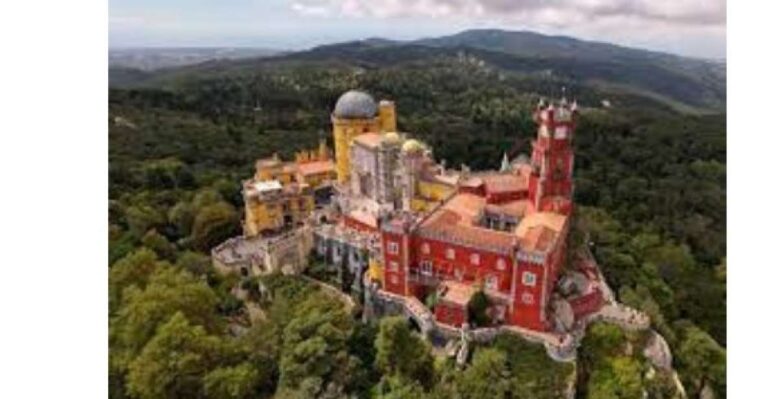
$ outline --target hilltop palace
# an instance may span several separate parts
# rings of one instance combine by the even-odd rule
[[[434,161],[430,147],[398,131],[395,104],[389,100],[376,103],[369,94],[351,90],[340,97],[331,116],[334,146],[333,156],[322,142],[317,149],[298,153],[294,162],[284,162],[276,156],[256,162],[256,175],[242,184],[245,206],[244,235],[229,240],[213,250],[214,265],[220,270],[248,276],[274,272],[301,274],[311,265],[323,265],[326,271],[337,272],[343,289],[362,302],[366,319],[393,313],[407,315],[426,336],[483,340],[504,329],[545,345],[553,358],[570,359],[586,324],[594,319],[610,320],[641,329],[648,326],[647,316],[616,303],[588,251],[579,251],[566,266],[569,227],[571,223],[574,158],[572,140],[579,109],[564,99],[555,105],[541,101],[532,114],[538,126],[530,157],[520,156],[510,163],[506,154],[498,171],[451,170]],[[481,328],[469,329],[469,300],[482,289],[490,303],[487,314],[491,325]]]

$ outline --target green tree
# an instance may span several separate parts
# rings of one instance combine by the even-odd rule
[[[206,251],[236,234],[239,226],[237,213],[232,206],[224,202],[220,202],[206,206],[200,209],[195,218],[192,230],[191,237],[196,247],[201,250]]]
[[[517,336],[506,333],[496,337],[492,344],[492,348],[505,354],[509,388],[512,392],[512,397],[516,399],[538,399],[544,391],[551,397],[564,397],[568,384],[573,375],[574,368],[571,364],[556,362],[552,360],[541,345],[532,344]]]
[[[590,377],[589,384],[587,388],[588,393],[587,399],[635,399],[643,397],[642,366],[639,361],[630,357],[621,356],[612,359],[601,365],[595,370]]]
[[[176,264],[185,270],[195,275],[200,276],[212,272],[211,258],[198,252],[188,251],[184,251],[177,257]]]
[[[142,245],[150,249],[160,256],[162,259],[166,259],[171,261],[175,260],[176,250],[172,243],[163,235],[159,233],[154,229],[150,229],[142,238]]]
[[[507,360],[504,352],[493,348],[481,348],[473,356],[471,364],[459,377],[457,386],[460,397],[470,399],[478,399],[509,398],[512,394],[512,388],[510,385],[510,379],[511,373],[507,366]]]
[[[432,385],[434,377],[434,361],[427,344],[416,334],[410,331],[406,320],[401,317],[389,317],[381,320],[379,324],[379,331],[375,340],[376,354],[375,365],[383,375],[397,376],[406,380],[419,382],[423,386],[428,388]]]
[[[149,280],[151,275],[158,269],[170,267],[172,265],[166,261],[160,261],[154,252],[145,248],[140,248],[115,263],[109,271],[109,303],[110,313],[114,313],[120,305],[123,297],[123,291],[130,286],[135,286],[141,289],[145,287]]]
[[[187,272],[175,267],[159,268],[151,275],[146,286],[143,290],[135,286],[125,289],[122,307],[118,311],[110,326],[120,347],[126,349],[129,354],[138,352],[154,335],[158,327],[166,322],[176,313],[181,312],[190,323],[205,327],[208,331],[215,332],[220,330],[221,322],[216,314],[217,298],[215,294],[206,284]]]
[[[251,398],[256,396],[257,389],[261,379],[257,368],[253,365],[249,363],[243,363],[233,367],[217,368],[205,375],[203,379],[204,389],[207,396],[212,399],[230,399]]]
[[[161,227],[165,221],[162,213],[150,206],[145,204],[141,204],[128,207],[126,210],[126,219],[130,232],[136,237],[142,237],[149,229]]]
[[[676,361],[683,380],[689,393],[698,394],[706,385],[710,385],[721,397],[725,397],[726,375],[726,352],[713,338],[699,328],[689,323],[680,323],[683,325],[679,334],[681,337],[678,347]]]
[[[468,305],[469,322],[475,326],[486,326],[490,324],[491,320],[488,314],[488,310],[490,306],[490,301],[486,294],[481,290],[474,293],[470,299]]]
[[[293,318],[284,330],[283,349],[280,361],[280,390],[297,390],[315,395],[322,395],[347,391],[356,376],[355,372],[361,361],[348,353],[347,343],[352,333],[353,320],[340,302],[324,296],[319,297],[302,303]]]
[[[168,215],[168,219],[173,225],[180,236],[188,236],[191,234],[195,216],[195,208],[188,202],[184,201],[180,201],[173,206],[169,211]]]
[[[133,396],[140,398],[183,398],[196,397],[203,388],[203,376],[215,366],[220,345],[220,338],[207,334],[203,326],[193,326],[181,312],[177,312],[159,328],[157,332],[128,367],[127,382],[128,391]]]
[[[419,383],[396,376],[385,376],[373,390],[373,397],[381,399],[421,399],[427,397],[427,395],[423,388]]]

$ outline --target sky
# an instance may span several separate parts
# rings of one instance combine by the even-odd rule
[[[376,37],[405,40],[453,34],[465,29],[496,28],[511,30],[527,30],[548,34],[564,35],[703,58],[726,59],[726,0],[375,0],[109,0],[109,42],[111,47],[245,46],[295,50],[309,48],[317,45]]]

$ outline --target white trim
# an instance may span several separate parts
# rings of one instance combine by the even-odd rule
[[[524,285],[533,287],[536,286],[537,275],[534,273],[527,271],[522,272],[522,276],[521,280]],[[530,282],[528,281],[526,280],[530,280]]]
[[[480,254],[478,253],[474,253],[470,254],[470,262],[471,264],[476,266],[480,264]]]
[[[389,254],[396,255],[399,253],[399,246],[398,242],[394,241],[389,241],[387,244],[387,251]]]
[[[497,276],[492,274],[488,275],[484,278],[484,288],[493,291],[498,291],[499,280]]]
[[[427,260],[422,260],[420,263],[420,272],[425,275],[429,275],[429,276],[433,275],[433,265],[431,261]]]

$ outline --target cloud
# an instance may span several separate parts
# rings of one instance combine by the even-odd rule
[[[309,4],[305,4],[301,2],[297,2],[292,4],[291,5],[291,9],[296,12],[303,15],[312,16],[328,16],[331,12],[331,8],[326,6]]]
[[[416,17],[448,18],[472,20],[486,19],[535,25],[558,26],[580,23],[607,22],[620,22],[630,20],[686,26],[724,26],[726,21],[726,0],[523,0],[378,0],[374,1],[358,0],[298,0],[293,2],[292,8],[299,13],[319,15],[321,9],[323,15],[338,15],[358,17],[391,18]]]

